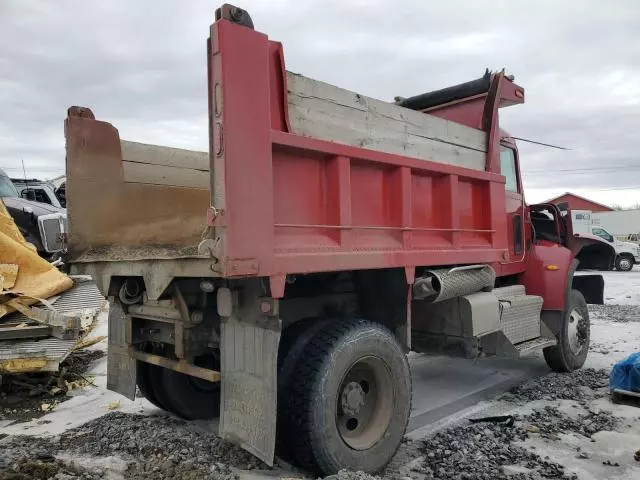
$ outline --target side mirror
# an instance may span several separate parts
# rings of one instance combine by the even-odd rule
[[[32,201],[36,201],[36,195],[35,190],[31,189],[23,189],[21,192],[21,197],[28,200]]]

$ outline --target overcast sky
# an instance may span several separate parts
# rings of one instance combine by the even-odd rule
[[[412,95],[479,77],[486,67],[507,70],[526,91],[526,104],[501,110],[502,126],[513,135],[565,146],[573,150],[565,151],[519,144],[528,202],[539,201],[570,190],[605,203],[632,204],[640,201],[640,1],[533,1],[441,1],[407,0],[400,2],[356,0],[333,1],[237,0],[252,15],[256,28],[284,44],[287,69],[380,99]],[[219,1],[172,1],[0,0],[0,166],[13,175],[21,175],[21,159],[25,161],[28,176],[51,178],[64,172],[63,120],[69,105],[90,106],[98,118],[115,124],[124,139],[201,150],[207,150],[206,37]]]

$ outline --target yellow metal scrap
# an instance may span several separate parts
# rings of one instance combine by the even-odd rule
[[[29,243],[25,240],[10,214],[8,212],[4,204],[0,198],[0,231],[2,234],[36,252],[35,246]]]
[[[0,361],[0,374],[8,374],[36,372],[40,371],[47,365],[48,361],[46,358],[17,358]]]
[[[39,298],[46,299],[69,289],[73,286],[73,281],[67,276],[38,255],[35,248],[25,240],[3,203],[0,199],[0,318],[15,309],[10,303],[18,302],[22,305],[31,305],[38,302]]]
[[[18,270],[18,265],[12,264],[0,264],[0,286],[2,290],[13,288],[15,284],[17,278]]]

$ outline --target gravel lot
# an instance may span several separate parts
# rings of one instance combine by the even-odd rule
[[[640,306],[636,305],[616,305],[606,304],[604,305],[593,305],[589,306],[590,312],[594,319],[602,319],[611,322],[627,323],[630,322],[640,322]]]
[[[113,412],[89,422],[81,427],[70,430],[55,438],[10,437],[1,444],[4,448],[0,452],[0,467],[21,473],[25,470],[33,470],[35,465],[42,464],[42,470],[48,473],[52,471],[75,478],[104,478],[105,470],[101,468],[86,468],[74,474],[73,462],[56,462],[44,452],[65,453],[79,458],[94,457],[120,457],[128,463],[124,477],[130,479],[221,479],[236,478],[231,469],[267,468],[264,464],[240,448],[221,440],[214,434],[195,429],[187,422],[163,415],[146,416]],[[12,478],[6,473],[0,475],[1,480]],[[34,477],[35,478],[50,478],[50,476]]]
[[[77,478],[112,478],[116,474],[129,479],[229,479],[239,477],[239,471],[268,468],[245,451],[221,440],[215,435],[195,428],[187,422],[163,415],[142,415],[113,412],[52,438],[8,437],[1,441],[0,466],[0,479],[51,478],[66,480]],[[339,480],[364,480],[375,478],[457,479],[461,480],[501,478],[505,476],[521,479],[545,478],[566,479],[578,478],[575,474],[566,472],[562,465],[524,447],[519,443],[533,436],[546,439],[550,442],[558,441],[560,434],[574,433],[587,437],[604,430],[615,430],[621,421],[610,413],[588,411],[588,401],[606,396],[607,371],[586,369],[570,374],[552,374],[524,383],[501,397],[501,401],[513,404],[514,408],[532,401],[565,399],[576,400],[584,406],[576,416],[569,416],[553,406],[545,406],[525,415],[515,415],[512,423],[479,422],[471,424],[467,422],[439,432],[423,440],[404,443],[398,455],[406,457],[408,451],[414,453],[408,464],[393,465],[380,477],[374,477],[358,472],[343,472],[327,478]],[[61,453],[76,458],[121,458],[126,464],[124,471],[113,471],[103,466],[93,467],[59,459]]]

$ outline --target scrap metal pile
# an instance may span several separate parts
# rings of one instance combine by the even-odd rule
[[[0,203],[0,375],[44,371],[56,371],[61,363],[84,337],[91,327],[96,316],[104,306],[104,299],[89,277],[69,277],[37,254],[35,247],[26,241],[2,202]]]

